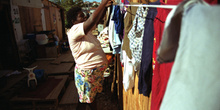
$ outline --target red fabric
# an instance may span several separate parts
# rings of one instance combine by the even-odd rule
[[[211,5],[217,4],[218,2],[218,0],[203,0],[205,1]]]
[[[154,28],[155,32],[154,39],[153,58],[153,63],[154,67],[153,71],[152,86],[152,95],[151,106],[151,110],[159,110],[160,105],[165,92],[166,87],[170,73],[173,63],[158,64],[156,60],[156,52],[159,46],[162,36],[164,25],[165,20],[167,16],[170,11],[171,10],[166,9],[158,8],[158,14],[154,22]]]
[[[160,40],[161,41],[164,28],[165,21],[167,16],[171,10],[172,9],[169,9],[157,8],[158,13],[155,20],[154,21],[154,31],[155,31],[154,35],[154,39],[153,56],[153,65],[154,69],[153,70],[152,87],[152,93],[151,106],[151,110],[159,110],[161,104],[166,88],[167,84],[170,74],[173,63],[158,64],[156,60],[156,52],[160,44]],[[176,5],[182,1],[180,0],[172,0],[167,3],[167,5]],[[162,1],[161,4],[164,4]]]
[[[169,78],[173,63],[158,64],[156,60],[156,52],[159,46],[164,28],[165,21],[167,16],[171,10],[169,9],[157,8],[158,13],[154,21],[154,39],[153,56],[153,65],[154,69],[153,70],[152,87],[152,91],[151,106],[151,110],[159,110],[166,88],[167,84]],[[168,0],[166,5],[175,5],[179,4],[182,0]],[[207,2],[211,4],[217,4],[217,0],[204,0]],[[161,4],[166,4],[162,1],[164,0],[161,0]]]

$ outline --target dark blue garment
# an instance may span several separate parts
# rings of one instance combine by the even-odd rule
[[[155,8],[149,8],[149,10],[145,21],[144,30],[143,42],[141,62],[141,66],[139,74],[139,78],[138,85],[139,93],[144,95],[145,96],[149,96],[151,91],[152,73],[152,54],[153,50],[154,32],[154,20],[157,14],[157,9]],[[158,5],[158,2],[153,2],[155,3],[149,3],[151,4]]]
[[[114,13],[112,19],[114,21],[115,25],[115,29],[117,34],[122,35],[123,35],[124,23],[123,25],[124,14],[122,14],[120,10],[120,6],[115,5]]]

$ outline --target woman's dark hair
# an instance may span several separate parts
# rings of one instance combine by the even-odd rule
[[[82,7],[72,7],[69,11],[68,10],[66,14],[67,20],[67,24],[68,22],[67,27],[67,28],[71,28],[73,25],[72,21],[75,21],[77,18],[78,12],[83,10],[80,8]]]

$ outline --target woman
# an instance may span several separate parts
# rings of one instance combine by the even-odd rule
[[[75,75],[75,84],[78,91],[79,99],[80,102],[77,108],[77,109],[81,110],[85,110],[86,109],[86,105],[85,105],[87,102],[92,110],[96,110],[97,109],[95,99],[96,93],[102,91],[103,74],[105,69],[107,66],[107,60],[105,54],[102,49],[100,43],[95,36],[93,36],[91,32],[90,32],[95,25],[102,19],[104,14],[105,14],[106,7],[111,5],[111,1],[109,0],[103,0],[99,6],[87,20],[85,16],[80,7],[74,7],[70,9],[67,13],[67,17],[68,25],[70,29],[67,33],[71,51],[76,63],[74,77]]]

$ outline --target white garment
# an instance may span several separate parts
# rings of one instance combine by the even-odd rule
[[[131,59],[129,59],[125,51],[126,50],[122,50],[123,58],[124,69],[123,78],[123,83],[125,91],[126,91],[133,88],[134,86],[134,82],[135,76],[133,71],[133,67]]]
[[[160,110],[220,110],[220,61],[217,60],[220,58],[220,19],[220,6],[207,6],[199,4],[195,4],[195,5],[189,8],[185,9],[183,14],[181,28],[181,32],[179,41],[179,45],[174,63],[168,83],[164,97],[161,105]]]

